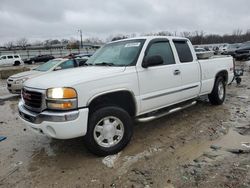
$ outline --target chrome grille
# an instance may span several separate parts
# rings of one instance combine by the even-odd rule
[[[40,109],[42,106],[42,93],[34,91],[30,91],[26,89],[22,89],[22,97],[25,104],[25,106],[37,109]]]

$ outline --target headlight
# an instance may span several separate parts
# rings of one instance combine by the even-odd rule
[[[77,108],[77,95],[76,91],[72,88],[52,88],[47,90],[47,106],[49,109],[62,110],[69,110]]]
[[[47,97],[53,99],[70,99],[77,98],[77,94],[75,90],[72,88],[50,88],[52,89],[48,89],[47,92]]]
[[[22,78],[24,79],[19,79],[15,81],[15,84],[21,84],[25,82],[25,81],[29,79],[30,78]]]

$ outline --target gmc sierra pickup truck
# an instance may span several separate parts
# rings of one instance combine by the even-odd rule
[[[76,69],[52,72],[26,81],[22,92],[22,97],[18,105],[20,117],[29,127],[38,132],[57,139],[67,139],[84,136],[86,147],[92,152],[101,156],[117,153],[127,145],[132,137],[134,120],[141,122],[149,121],[188,107],[194,105],[198,97],[207,95],[212,105],[220,105],[224,102],[226,94],[226,86],[233,78],[234,67],[232,57],[214,57],[204,60],[198,60],[192,45],[188,39],[177,37],[141,37],[116,41],[106,44],[91,57],[82,68]]]

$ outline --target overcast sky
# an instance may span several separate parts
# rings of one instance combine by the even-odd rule
[[[239,28],[245,31],[250,28],[250,0],[182,0],[89,0],[0,0],[0,45],[10,40],[14,41],[19,38],[25,37],[32,41],[45,39],[78,37],[77,29],[82,29],[84,38],[95,37],[106,38],[112,34],[123,33],[127,34],[136,33],[146,33],[166,30],[174,32],[202,30],[208,33],[215,33],[219,34],[230,33],[234,30]]]

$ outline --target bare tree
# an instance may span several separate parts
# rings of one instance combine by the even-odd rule
[[[21,38],[16,41],[16,45],[22,48],[23,49],[25,49],[27,47],[28,41],[26,38]]]
[[[3,45],[8,49],[10,50],[14,47],[14,43],[11,41],[8,42]]]

